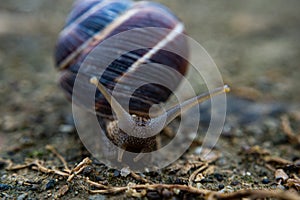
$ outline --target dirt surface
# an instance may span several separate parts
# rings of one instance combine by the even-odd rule
[[[300,28],[299,1],[265,0],[241,1],[237,0],[217,1],[206,1],[190,0],[185,2],[170,0],[160,1],[172,9],[182,19],[190,36],[202,44],[218,65],[224,81],[231,86],[232,91],[228,98],[228,115],[221,137],[208,158],[204,161],[197,153],[203,141],[202,133],[206,127],[205,114],[197,139],[185,155],[171,165],[159,171],[140,174],[112,169],[96,161],[84,147],[76,133],[72,116],[71,105],[65,98],[57,84],[58,72],[54,69],[53,52],[57,36],[71,7],[72,1],[42,0],[19,0],[5,1],[0,3],[0,132],[0,197],[4,199],[106,199],[110,198],[179,199],[229,199],[247,197],[251,198],[300,199],[300,106],[299,102],[300,48],[299,38]],[[203,112],[207,112],[207,107],[203,105]]]

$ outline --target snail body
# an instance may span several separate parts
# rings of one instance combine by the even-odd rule
[[[198,104],[209,97],[209,93],[186,101],[186,105],[177,105],[159,116],[151,118],[149,113],[152,106],[167,101],[172,92],[177,88],[188,69],[188,64],[187,60],[189,52],[187,41],[182,35],[185,31],[182,23],[168,8],[156,3],[143,1],[139,2],[133,2],[129,0],[92,0],[76,1],[64,27],[59,36],[56,47],[55,56],[56,67],[60,70],[61,75],[59,81],[68,98],[77,104],[85,106],[85,98],[84,91],[97,89],[95,96],[94,108],[100,121],[104,121],[107,137],[121,149],[118,156],[118,160],[122,159],[123,152],[127,150],[134,152],[150,152],[156,149],[156,135],[179,114],[183,107],[187,109]],[[96,62],[87,66],[84,70],[87,81],[82,82],[82,94],[73,94],[73,88],[77,75],[81,73],[80,69],[90,54]],[[119,34],[131,30],[136,30],[133,35],[125,40],[118,40],[113,42],[108,46],[99,47],[104,49],[101,55],[90,53],[101,44]],[[132,85],[143,80],[148,80],[149,76],[158,77],[171,83],[168,88],[156,83],[148,83],[136,88]],[[121,107],[129,98],[129,104],[128,109]],[[163,49],[177,49],[180,55]],[[219,88],[214,93],[218,94],[224,92],[225,88]],[[107,65],[105,61],[113,58],[117,58]],[[97,71],[102,71],[101,78],[97,76]],[[129,46],[134,50],[126,52]],[[117,88],[115,95],[110,94]],[[112,118],[115,112],[117,119]]]

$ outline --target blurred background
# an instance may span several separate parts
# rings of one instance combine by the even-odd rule
[[[233,89],[233,94],[260,102],[276,102],[295,105],[300,101],[299,93],[300,83],[299,79],[300,73],[299,63],[300,59],[300,17],[299,10],[300,2],[296,0],[285,1],[281,0],[254,0],[250,1],[230,0],[224,1],[194,0],[179,1],[169,0],[158,0],[176,13],[186,25],[187,33],[205,48],[217,64],[224,79]],[[69,0],[60,1],[56,0],[12,0],[8,1],[0,0],[0,113],[0,147],[3,148],[12,145],[8,136],[2,137],[5,132],[16,132],[9,137],[20,139],[25,144],[32,142],[28,137],[24,139],[23,135],[48,136],[55,132],[68,130],[68,126],[63,125],[71,123],[71,105],[64,97],[57,84],[58,74],[54,67],[53,52],[57,37],[71,8],[73,1]]]

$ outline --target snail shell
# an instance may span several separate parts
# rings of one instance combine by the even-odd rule
[[[150,108],[155,104],[165,102],[180,83],[188,68],[187,60],[189,53],[187,41],[183,34],[184,26],[176,16],[168,9],[162,5],[156,3],[143,1],[139,2],[133,2],[129,0],[87,0],[83,1],[77,0],[60,35],[56,46],[55,61],[61,75],[59,81],[68,98],[80,105],[85,107],[87,92],[95,92],[95,85],[97,89],[95,96],[94,108],[87,108],[97,112],[98,121],[105,132],[106,137],[118,147],[118,161],[121,161],[125,150],[139,154],[133,160],[138,161],[143,152],[151,152],[157,148],[156,135],[167,125],[183,111],[187,110],[207,99],[212,95],[228,92],[229,88],[225,86],[214,90],[211,94],[207,93],[187,100],[181,104],[176,105],[158,116],[151,118],[149,112]],[[148,82],[136,88],[133,86],[141,80],[147,80],[148,77],[161,80],[170,83],[170,87],[166,87],[162,84]],[[115,36],[134,29],[133,35],[122,40],[115,40]],[[86,78],[79,82],[80,92],[74,92],[74,86],[79,74]],[[122,105],[129,99],[129,107],[126,111]],[[112,111],[117,115],[117,120],[113,120]],[[96,48],[100,48],[101,53],[97,53]],[[118,90],[115,94],[111,95],[112,91]],[[107,47],[106,43],[112,39]],[[112,59],[112,62],[105,62]]]
[[[135,46],[145,38],[152,48],[148,48],[135,50],[122,55],[108,66],[101,64],[101,59],[105,60],[120,50],[127,48],[122,46],[122,42],[118,42],[102,55],[100,60],[95,67],[99,69],[106,69],[99,81],[108,89],[113,90],[119,79],[123,75],[134,67],[139,67],[136,63],[147,57],[146,62],[163,65],[170,67],[183,75],[187,72],[188,64],[184,57],[188,57],[188,45],[186,39],[180,35],[185,32],[183,25],[175,15],[168,9],[164,6],[156,3],[143,1],[139,2],[134,2],[127,0],[93,0],[79,1],[75,2],[75,3],[64,28],[60,34],[56,48],[55,58],[57,68],[61,71],[60,84],[70,99],[71,99],[74,82],[77,74],[82,63],[89,53],[98,45],[102,42],[115,35],[124,31],[140,28],[156,27],[168,30],[163,32],[144,33],[140,31],[140,39],[136,39],[131,41],[130,45]],[[162,68],[157,70],[151,70],[151,76],[162,76],[172,82],[172,88],[167,88],[158,84],[148,84],[136,89],[132,95],[128,89],[139,77],[131,76],[129,82],[125,82],[119,83],[123,90],[118,99],[120,101],[126,101],[121,97],[130,93],[129,113],[141,116],[148,116],[149,109],[154,104],[166,101],[179,84],[181,80],[176,77],[172,74],[168,74],[168,71]],[[95,104],[96,110],[99,115],[104,117],[111,118],[112,114],[111,107],[101,93],[97,90]],[[158,43],[165,43],[166,48],[179,49],[182,57],[173,53],[159,49],[155,49]],[[75,97],[78,104],[83,104],[84,100],[84,95]],[[94,86],[86,84],[86,88]],[[146,69],[145,74],[149,73]],[[172,38],[169,37],[173,34]]]

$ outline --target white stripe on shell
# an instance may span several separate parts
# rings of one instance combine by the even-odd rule
[[[81,52],[85,49],[93,42],[97,42],[102,40],[110,34],[115,28],[116,27],[120,25],[124,22],[130,18],[140,10],[138,9],[133,9],[126,11],[126,12],[114,20],[112,23],[105,27],[106,28],[102,30],[97,33],[92,37],[85,42],[80,46],[71,54],[59,65],[59,69],[63,69]]]
[[[176,37],[183,32],[184,28],[184,27],[183,23],[179,23],[160,41],[149,51],[143,56],[139,59],[130,67],[126,73],[128,73],[132,72],[137,69],[138,66],[148,60],[160,50]]]
[[[62,36],[64,36],[70,33],[74,28],[75,27],[89,17],[90,15],[95,13],[100,9],[113,2],[110,0],[106,0],[99,3],[88,10],[74,21],[68,26],[59,34]]]

